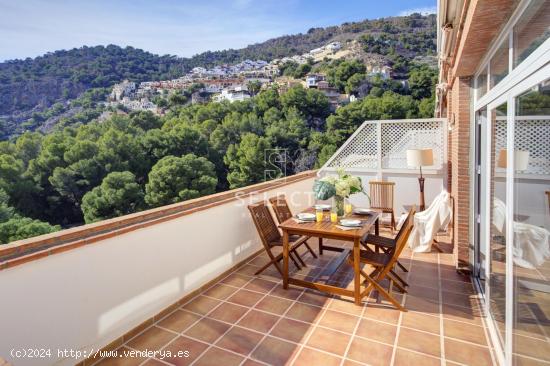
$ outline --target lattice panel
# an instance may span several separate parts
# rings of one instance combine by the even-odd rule
[[[344,148],[335,155],[332,160],[327,166],[328,167],[336,168],[340,167],[347,168],[365,168],[374,169],[378,168],[377,155],[377,125],[374,123],[369,123],[364,125],[360,131],[344,143]]]
[[[526,118],[516,117],[516,122],[514,128],[514,141],[515,149],[529,152],[528,170],[520,172],[523,174],[542,175],[550,175],[550,118],[546,119],[536,118]],[[506,148],[506,119],[498,119],[496,125],[496,130],[495,145],[497,153]],[[497,169],[499,171],[504,169]]]
[[[433,168],[438,169],[442,167],[445,140],[444,137],[443,122],[439,121],[422,121],[418,122],[382,123],[381,127],[382,149],[382,168],[387,169],[411,169],[407,164],[406,153],[406,149],[433,148],[434,160],[434,164]]]

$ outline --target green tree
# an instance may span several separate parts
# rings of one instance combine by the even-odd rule
[[[123,172],[113,172],[107,175],[103,180],[101,184],[85,194],[82,199],[82,203],[81,207],[84,217],[86,223],[94,222],[105,219],[121,216],[135,212],[142,208],[144,195],[142,187],[136,181],[136,177],[131,172],[125,171]]]
[[[337,88],[342,92],[344,92],[348,81],[353,75],[358,74],[364,74],[366,70],[365,65],[361,61],[357,60],[346,60],[344,61],[335,61],[333,65],[337,65],[330,68],[327,74],[327,81],[332,85]]]
[[[229,167],[229,172],[227,179],[231,188],[236,188],[245,186],[265,180],[265,173],[268,167],[265,157],[267,152],[272,148],[268,138],[258,136],[252,133],[247,133],[243,135],[240,143],[230,145],[224,158],[225,164]]]
[[[429,98],[431,97],[437,81],[437,70],[431,68],[427,66],[421,67],[416,67],[412,69],[409,73],[409,87],[411,94],[414,98],[419,100],[425,98]]]
[[[204,157],[198,157],[193,154],[188,154],[181,157],[169,156],[165,157],[156,163],[149,174],[149,178],[146,187],[145,201],[149,206],[154,207],[178,202],[214,193],[217,182],[214,165]]]

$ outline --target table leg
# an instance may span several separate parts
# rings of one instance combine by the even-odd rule
[[[284,289],[288,289],[289,266],[289,236],[287,231],[283,229],[283,287]]]
[[[375,235],[377,235],[378,237],[379,233],[379,217],[378,217],[375,222]]]
[[[323,238],[320,237],[318,238],[319,242],[318,240],[319,246],[319,254],[322,255],[323,255]]]
[[[360,244],[359,239],[355,239],[353,246],[353,256],[354,278],[354,297],[356,305],[361,305],[361,293],[360,288],[361,284],[360,263]]]

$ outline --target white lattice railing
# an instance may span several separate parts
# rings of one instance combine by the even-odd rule
[[[541,176],[539,175],[550,176],[550,116],[519,116],[515,117],[514,132],[514,140],[515,150],[529,151],[528,169],[521,172],[522,175]],[[500,116],[496,118],[495,145],[495,151],[498,152],[506,148],[507,121],[505,116]],[[504,172],[503,168],[497,168],[497,172]]]
[[[446,119],[432,119],[389,120],[369,121],[364,122],[325,164],[319,171],[330,171],[340,167],[350,171],[399,171],[416,169],[407,166],[406,157],[406,150],[416,148],[432,148],[434,153],[434,166],[428,168],[432,170],[441,170],[446,159],[447,147]]]

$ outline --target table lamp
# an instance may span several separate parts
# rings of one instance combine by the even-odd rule
[[[529,151],[514,150],[514,170],[518,172],[527,170],[528,166],[529,156]],[[507,149],[500,150],[497,165],[500,169],[501,168],[507,169]]]
[[[410,149],[406,151],[407,159],[407,164],[412,167],[419,167],[420,171],[420,177],[418,178],[420,190],[420,211],[425,210],[424,185],[424,179],[422,175],[422,166],[431,166],[434,164],[433,159],[433,151],[430,147],[426,149]]]

